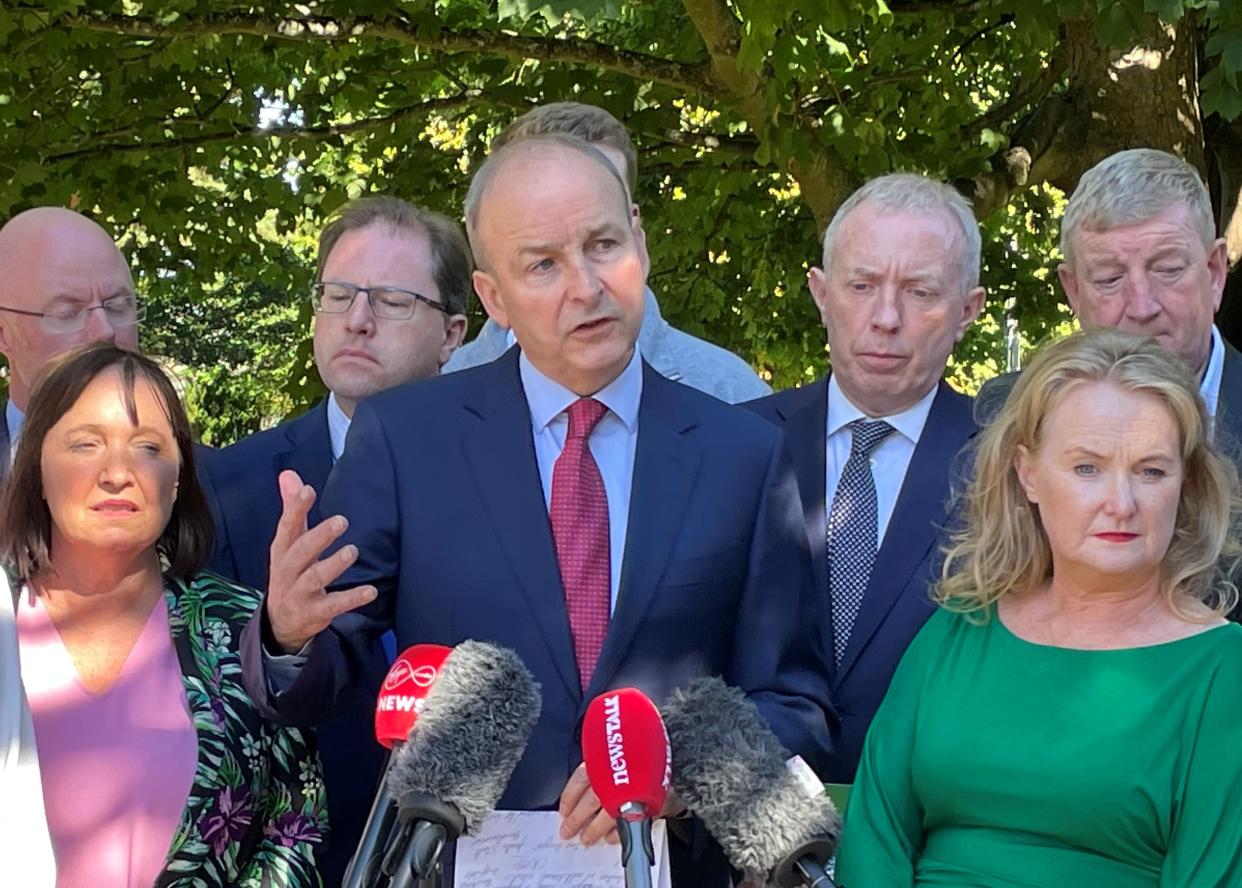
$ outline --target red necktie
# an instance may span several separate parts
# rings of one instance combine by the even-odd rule
[[[554,463],[550,515],[581,684],[584,693],[588,687],[606,635],[610,614],[610,544],[608,507],[606,493],[598,466],[588,447],[588,438],[608,408],[594,399],[584,398],[572,403],[567,411],[569,429],[562,453]]]

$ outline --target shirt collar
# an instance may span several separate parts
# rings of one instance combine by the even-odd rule
[[[852,422],[859,419],[883,420],[916,445],[924,428],[937,392],[940,385],[935,385],[917,402],[905,410],[890,416],[870,417],[852,403],[840,388],[835,374],[829,376],[827,400],[827,436],[831,436]]]
[[[1208,414],[1211,418],[1216,415],[1219,397],[1219,392],[1223,375],[1224,350],[1223,341],[1217,327],[1213,324],[1211,330],[1211,352],[1201,380],[1200,391],[1206,406]]]
[[[24,422],[24,412],[15,405],[14,401],[11,398],[7,400],[5,411],[6,426],[8,430],[9,439],[14,448],[20,435],[21,428]]]
[[[519,372],[529,407],[535,433],[543,432],[551,422],[568,408],[580,396],[543,374],[521,353],[519,357]],[[642,366],[639,349],[635,347],[631,360],[617,377],[592,397],[606,406],[624,425],[632,434],[636,427],[642,390]]]
[[[337,401],[334,393],[329,393],[327,408],[327,418],[333,462],[337,461],[343,453],[351,420],[344,412]]]

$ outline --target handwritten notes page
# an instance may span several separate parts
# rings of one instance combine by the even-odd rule
[[[460,888],[617,888],[625,888],[620,847],[601,842],[590,848],[583,847],[578,841],[561,841],[558,832],[560,820],[556,812],[495,811],[484,823],[479,835],[458,839],[453,882]],[[671,888],[664,822],[658,820],[652,829],[656,864],[651,872],[654,888]]]

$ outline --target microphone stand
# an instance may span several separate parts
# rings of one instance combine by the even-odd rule
[[[625,884],[626,888],[652,888],[651,870],[654,858],[650,819],[647,815],[643,805],[631,801],[621,806],[617,822],[621,843]]]
[[[399,801],[399,817],[402,826],[401,833],[384,858],[381,869],[390,879],[389,888],[441,888],[443,878],[441,855],[447,843],[457,839],[465,829],[465,820],[455,808],[437,799],[417,794],[410,794]]]
[[[835,851],[834,843],[826,838],[821,837],[809,840],[784,858],[773,870],[770,881],[778,888],[835,888],[835,884],[827,873],[824,862],[830,859]]]

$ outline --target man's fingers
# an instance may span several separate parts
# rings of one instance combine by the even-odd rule
[[[356,557],[356,553],[351,556],[341,556],[339,552],[321,562],[320,555],[348,529],[348,521],[344,516],[336,515],[324,520],[295,539],[280,553],[273,547],[271,569],[271,582],[282,587],[301,586],[300,580],[322,564],[341,568],[332,574],[330,569],[325,569],[319,574],[327,579],[312,588],[322,588],[338,576]],[[344,557],[348,559],[342,564],[337,557]]]
[[[273,552],[284,549],[306,531],[308,514],[315,499],[314,490],[303,483],[299,475],[293,470],[286,470],[281,472],[278,478],[278,486],[282,503],[282,511],[272,543]]]
[[[581,833],[581,841],[584,846],[591,846],[603,839],[608,838],[609,842],[614,844],[619,842],[619,836],[617,832],[616,821],[603,810],[599,810],[594,818],[589,821]]]
[[[351,544],[342,547],[332,555],[311,564],[301,574],[295,582],[300,594],[314,595],[337,580],[358,558],[358,548]]]
[[[575,770],[569,779],[561,795],[558,807],[558,811],[562,817],[567,816],[577,805],[582,796],[589,787],[589,780],[586,773],[585,766],[580,764]]]
[[[560,834],[563,839],[570,839],[577,835],[586,826],[599,810],[599,802],[590,787],[584,766],[580,765],[571,776],[562,793],[558,809],[562,819]]]
[[[325,626],[335,617],[363,606],[375,600],[377,593],[376,587],[365,585],[341,591],[328,593],[316,604],[316,614]]]

